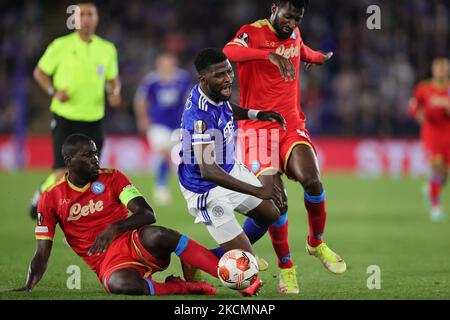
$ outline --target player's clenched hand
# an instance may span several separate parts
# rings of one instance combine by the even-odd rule
[[[93,246],[89,249],[88,255],[90,256],[96,253],[100,254],[104,252],[109,246],[116,236],[118,232],[116,226],[113,224],[111,224],[98,236],[94,242]]]
[[[323,58],[323,62],[321,63],[316,63],[317,64],[321,64],[329,60],[330,60],[333,55],[333,52],[325,52],[327,53],[322,52]],[[315,64],[315,63],[305,63],[305,70],[309,70],[311,66]]]
[[[259,188],[259,191],[255,196],[261,199],[268,200],[272,200],[274,201],[276,206],[280,208],[281,207],[283,206],[282,190],[281,189],[278,185],[274,184],[272,185],[268,184]]]
[[[416,120],[420,125],[424,123],[426,119],[425,111],[422,109],[418,109],[416,115]],[[448,110],[448,111],[450,115],[450,110]]]
[[[283,129],[284,131],[286,128],[286,122],[283,116],[276,112],[272,111],[259,111],[257,115],[258,120],[263,121],[267,121],[278,122]]]
[[[111,94],[107,96],[108,102],[111,107],[116,108],[121,106],[122,102],[122,98],[120,94]]]
[[[281,76],[283,77],[285,81],[291,80],[295,80],[296,76],[295,68],[293,64],[290,60],[283,57],[282,56],[272,52],[270,53],[269,54],[269,61],[276,65],[280,71]]]
[[[64,102],[69,100],[70,98],[67,94],[65,90],[59,90],[54,93],[54,97],[60,101],[60,102]]]
[[[324,60],[323,62],[325,62],[331,59],[333,55],[333,52],[329,51],[331,52],[321,53],[323,54]]]
[[[146,134],[148,130],[151,125],[151,121],[146,117],[138,117],[137,120],[137,125],[139,132]]]

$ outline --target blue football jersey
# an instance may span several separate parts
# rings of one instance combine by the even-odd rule
[[[211,144],[215,151],[215,156],[216,162],[222,169],[228,173],[232,170],[235,162],[235,126],[232,108],[228,101],[223,101],[218,104],[211,100],[203,93],[197,84],[192,90],[190,95],[186,102],[181,122],[181,137],[182,148],[180,152],[181,163],[179,164],[178,171],[179,181],[184,188],[196,193],[202,194],[217,186],[212,182],[202,179],[199,166],[196,162],[193,150],[193,145],[200,144]]]
[[[186,70],[179,69],[172,80],[167,82],[162,80],[160,76],[157,72],[152,72],[147,75],[139,86],[138,95],[145,98],[149,107],[148,114],[152,121],[152,122],[166,126],[173,130],[174,129],[179,128],[181,115],[183,111],[183,107],[192,85],[190,74]]]

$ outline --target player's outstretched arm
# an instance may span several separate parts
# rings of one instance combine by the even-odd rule
[[[247,47],[239,45],[228,44],[224,47],[223,52],[227,57],[231,61],[237,63],[249,61],[260,60],[268,60],[269,52],[265,50]]]
[[[213,182],[218,185],[231,190],[251,195],[266,200],[273,200],[277,206],[281,206],[282,202],[282,193],[280,188],[275,185],[268,185],[260,187],[252,185],[237,179],[226,173],[216,162],[213,149],[215,144],[212,142],[205,144],[197,144],[193,146],[196,161],[200,168],[201,175],[203,179]]]
[[[312,49],[305,45],[303,45],[301,54],[302,56],[302,61],[306,62],[305,65],[305,70],[309,70],[311,66],[316,65],[320,65],[331,59],[333,55],[333,52],[314,51]]]
[[[133,213],[128,218],[115,222],[110,225],[97,237],[87,255],[92,255],[96,253],[100,253],[104,252],[119,233],[121,233],[137,229],[145,225],[153,224],[156,220],[154,211],[142,196],[138,196],[128,201],[127,206],[128,210]]]
[[[237,63],[258,60],[268,60],[272,63],[277,66],[280,71],[281,75],[285,81],[295,80],[296,74],[294,66],[290,60],[283,57],[275,53],[260,49],[252,48],[244,46],[228,44],[224,47],[223,51],[230,61]]]
[[[52,247],[53,242],[50,240],[37,240],[37,248],[34,256],[29,266],[27,278],[26,283],[24,287],[12,290],[16,292],[31,292],[32,290],[37,284],[41,279],[46,270]]]
[[[230,102],[231,107],[232,105],[234,120],[254,120],[265,121],[278,122],[285,131],[286,123],[284,117],[278,113],[274,111],[263,111],[259,110],[247,109],[240,107],[240,106]]]

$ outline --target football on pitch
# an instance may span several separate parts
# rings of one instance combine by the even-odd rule
[[[218,276],[221,282],[227,287],[236,290],[241,290],[247,288],[256,281],[258,275],[259,269],[256,259],[251,253],[240,249],[233,249],[224,254],[219,261],[217,269]]]

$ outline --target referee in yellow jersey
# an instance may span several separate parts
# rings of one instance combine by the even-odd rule
[[[54,157],[53,172],[36,191],[31,202],[30,214],[34,219],[37,214],[36,209],[41,193],[56,183],[64,174],[66,170],[61,152],[62,145],[66,137],[74,133],[84,134],[92,138],[100,153],[104,140],[102,122],[105,112],[105,90],[110,107],[118,107],[121,103],[121,88],[118,70],[117,52],[114,44],[99,37],[95,33],[99,21],[96,5],[90,1],[79,1],[78,5],[80,10],[80,29],[70,34],[55,39],[47,48],[34,71],[34,78],[42,89],[52,98],[50,107],[53,117],[51,124]]]

